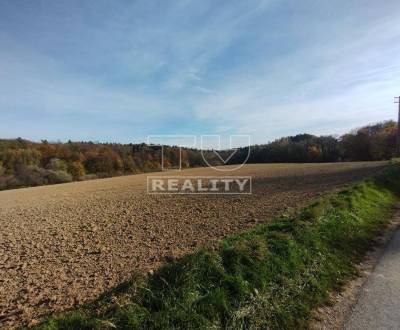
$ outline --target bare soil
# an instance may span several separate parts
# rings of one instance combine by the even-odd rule
[[[102,292],[129,278],[133,271],[147,272],[157,267],[168,257],[178,257],[230,234],[238,233],[261,222],[279,215],[288,210],[305,204],[315,197],[371,175],[384,166],[385,162],[365,162],[359,163],[315,164],[261,164],[247,165],[236,171],[226,173],[207,168],[193,169],[173,173],[181,176],[240,175],[253,176],[253,195],[147,195],[146,190],[146,174],[50,186],[20,189],[0,192],[0,328],[10,328],[20,325],[32,325],[48,313],[60,311],[96,298]],[[172,175],[168,172],[156,175]]]

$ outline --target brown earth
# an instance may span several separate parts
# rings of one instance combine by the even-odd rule
[[[300,206],[323,193],[374,174],[384,166],[385,162],[366,162],[362,163],[316,164],[263,164],[247,165],[237,171],[225,173],[206,168],[185,170],[177,175],[184,176],[209,175],[249,175],[253,177],[253,195],[147,195],[146,190],[146,179],[149,174],[145,174],[66,184],[13,190],[0,192],[0,327],[10,328],[19,325],[34,324],[39,318],[48,313],[65,309],[92,299],[107,289],[128,278],[133,271],[148,271],[160,265],[166,256],[179,256],[227,235],[240,232],[260,222],[278,215],[290,208]]]

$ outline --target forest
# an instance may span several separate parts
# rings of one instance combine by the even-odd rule
[[[84,180],[155,171],[161,170],[161,147],[144,144],[127,144],[83,142],[50,142],[43,139],[40,143],[19,139],[0,139],[0,190]],[[269,143],[252,146],[248,163],[284,163],[293,162],[297,163],[320,162],[355,161],[385,160],[396,156],[396,141],[397,123],[393,121],[386,121],[356,129],[340,137],[332,136],[317,136],[305,134],[281,138]],[[164,146],[164,168],[172,168],[178,166],[180,157],[182,168],[205,166],[200,150],[194,149],[184,149],[180,151],[178,147]],[[230,164],[241,163],[246,159],[248,152],[247,148],[238,149],[228,163]],[[222,165],[221,160],[211,151],[206,151],[208,161],[215,165]]]

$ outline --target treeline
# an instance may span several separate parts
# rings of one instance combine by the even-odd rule
[[[204,166],[203,159],[199,151],[194,149],[185,149],[181,151],[176,147],[164,146],[162,161],[162,147],[143,144],[116,144],[84,142],[51,143],[44,140],[40,143],[36,143],[19,138],[14,140],[0,140],[0,190],[22,187],[71,182],[72,181],[84,180],[155,171],[161,171],[161,162],[164,168],[178,168],[182,158],[181,167],[183,168]],[[219,164],[216,156],[209,152],[214,164]]]
[[[396,141],[397,123],[393,121],[386,121],[376,124],[362,127],[340,137],[326,136],[316,136],[308,134],[302,134],[278,139],[268,144],[252,146],[249,158],[247,163],[297,163],[352,161],[362,161],[385,160],[392,158],[396,156]],[[231,160],[232,163],[240,163],[247,157],[247,147],[239,150]]]
[[[51,143],[47,141],[36,143],[19,138],[14,140],[0,140],[0,189],[8,189],[21,187],[60,183],[161,170],[161,147],[142,144],[111,144],[83,142]],[[388,121],[364,127],[338,138],[331,136],[316,136],[305,134],[282,138],[268,144],[252,146],[248,163],[296,162],[324,162],[390,159],[395,156],[396,148],[396,122]],[[195,149],[184,149],[180,152],[179,148],[164,146],[163,168],[171,168],[179,166],[179,158],[183,168],[206,166],[200,151]],[[228,164],[241,163],[247,158],[248,150],[244,148],[238,150],[230,160]],[[215,165],[221,165],[222,161],[211,151],[207,151],[207,161]],[[228,150],[222,158],[227,159]]]

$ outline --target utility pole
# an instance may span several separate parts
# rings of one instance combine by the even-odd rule
[[[397,131],[397,139],[396,152],[397,156],[400,156],[400,95],[399,97],[395,97],[395,103],[399,104],[398,114]]]

